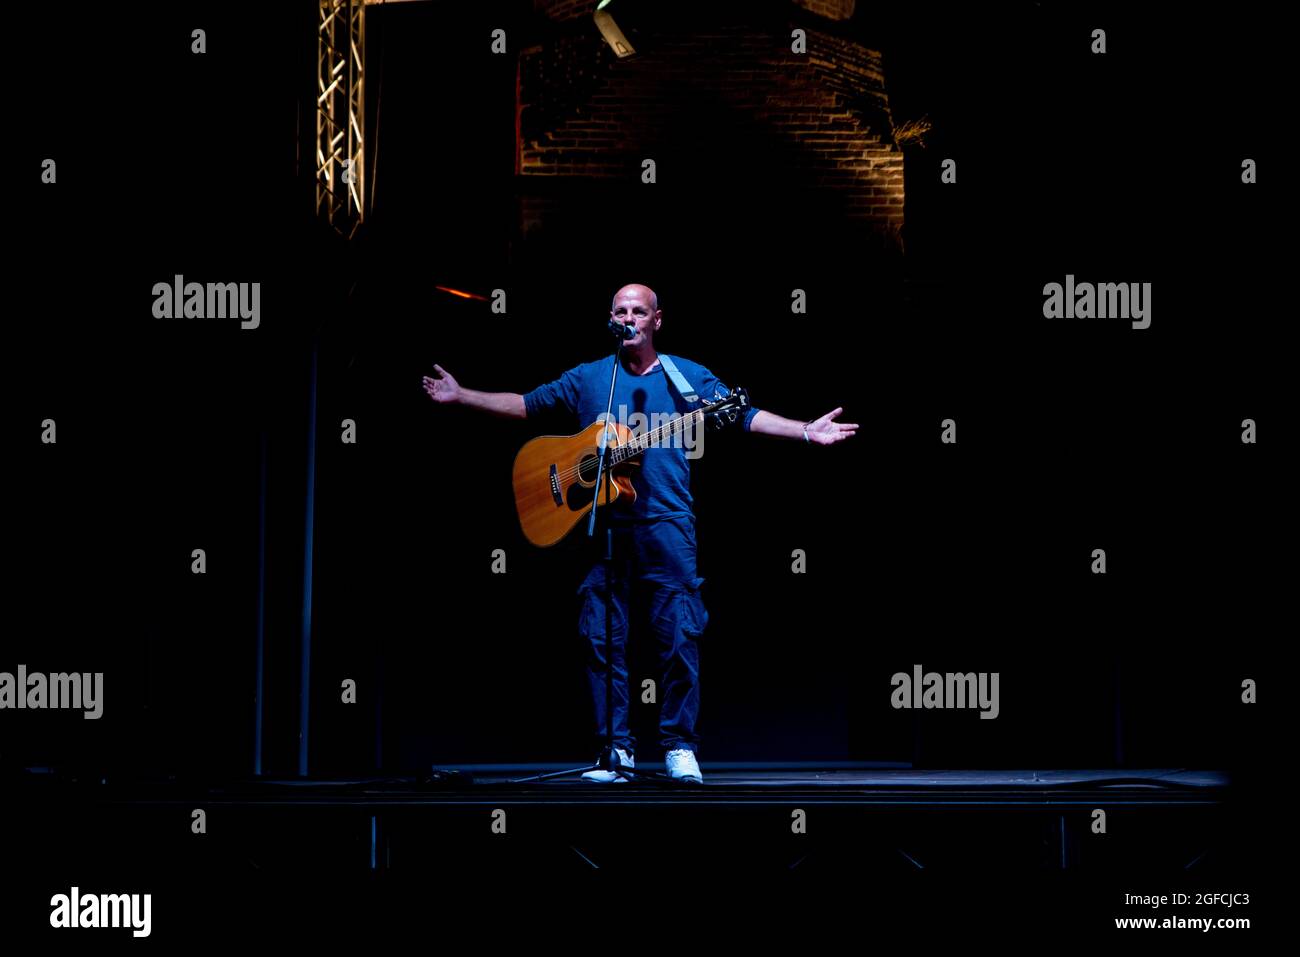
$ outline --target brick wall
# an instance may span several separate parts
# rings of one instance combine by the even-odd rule
[[[793,0],[800,6],[812,12],[833,20],[847,20],[852,17],[856,6],[856,0]]]
[[[534,8],[554,20],[561,21],[575,18],[581,16],[590,16],[597,6],[598,0],[534,0]]]
[[[599,0],[534,0],[534,8],[554,20],[561,21],[590,15],[595,9]],[[792,0],[798,5],[809,11],[833,20],[847,20],[852,17],[856,6],[856,0]]]
[[[643,158],[662,158],[670,143],[685,144],[695,135],[715,149],[717,130],[733,131],[746,146],[743,162],[765,164],[764,176],[777,177],[796,189],[833,191],[844,214],[896,239],[903,220],[903,153],[894,143],[880,52],[820,28],[792,3],[768,5],[748,23],[707,24],[696,21],[659,28],[640,56],[619,62],[601,39],[593,24],[574,21],[545,43],[520,53],[520,135],[518,167],[522,180],[553,178],[632,181],[639,176]],[[538,5],[554,20],[589,14],[596,0],[538,0]],[[523,202],[524,231],[541,224],[548,204],[537,197]],[[815,12],[852,13],[853,3],[810,0],[801,4]],[[807,55],[792,54],[790,32],[796,25],[807,31]]]

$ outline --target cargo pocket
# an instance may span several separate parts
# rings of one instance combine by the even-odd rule
[[[597,627],[595,620],[597,610],[595,598],[590,585],[585,583],[579,588],[578,593],[581,597],[578,626],[579,637],[586,641],[590,641],[594,636],[603,635],[603,621]]]
[[[603,569],[596,569],[583,582],[577,590],[582,599],[579,615],[579,635],[593,646],[603,643],[605,635],[605,606],[606,598]],[[620,597],[616,594],[612,597],[611,618],[613,637],[616,642],[620,639],[626,626],[625,615],[622,608]]]
[[[604,580],[603,569],[598,566],[592,568],[577,588],[577,594],[580,598],[579,621],[579,636],[588,640],[594,635],[603,635],[603,620],[598,627],[595,624],[597,613],[603,618],[603,609],[600,605],[595,590],[603,587]]]
[[[705,579],[697,578],[691,583],[685,586],[680,595],[679,599],[681,606],[680,618],[682,630],[692,638],[697,639],[703,635],[709,620],[709,615],[702,598],[700,586]]]

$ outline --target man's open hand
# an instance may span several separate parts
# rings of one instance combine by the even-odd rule
[[[424,376],[422,381],[424,390],[435,403],[456,403],[460,397],[460,389],[457,380],[435,363],[433,367],[437,377]]]
[[[830,445],[846,439],[855,434],[858,427],[858,423],[837,423],[832,420],[843,411],[841,406],[812,422],[807,428],[807,433],[810,441],[817,444]]]

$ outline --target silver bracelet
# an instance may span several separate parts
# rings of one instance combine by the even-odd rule
[[[803,435],[806,443],[810,443],[810,439],[808,433],[808,427],[812,422],[806,422],[803,427]]]

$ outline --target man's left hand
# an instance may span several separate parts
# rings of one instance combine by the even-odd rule
[[[817,419],[807,426],[807,433],[809,440],[813,443],[824,445],[830,445],[846,439],[855,434],[858,427],[858,423],[842,423],[832,421],[835,417],[843,412],[843,408],[839,407]]]

